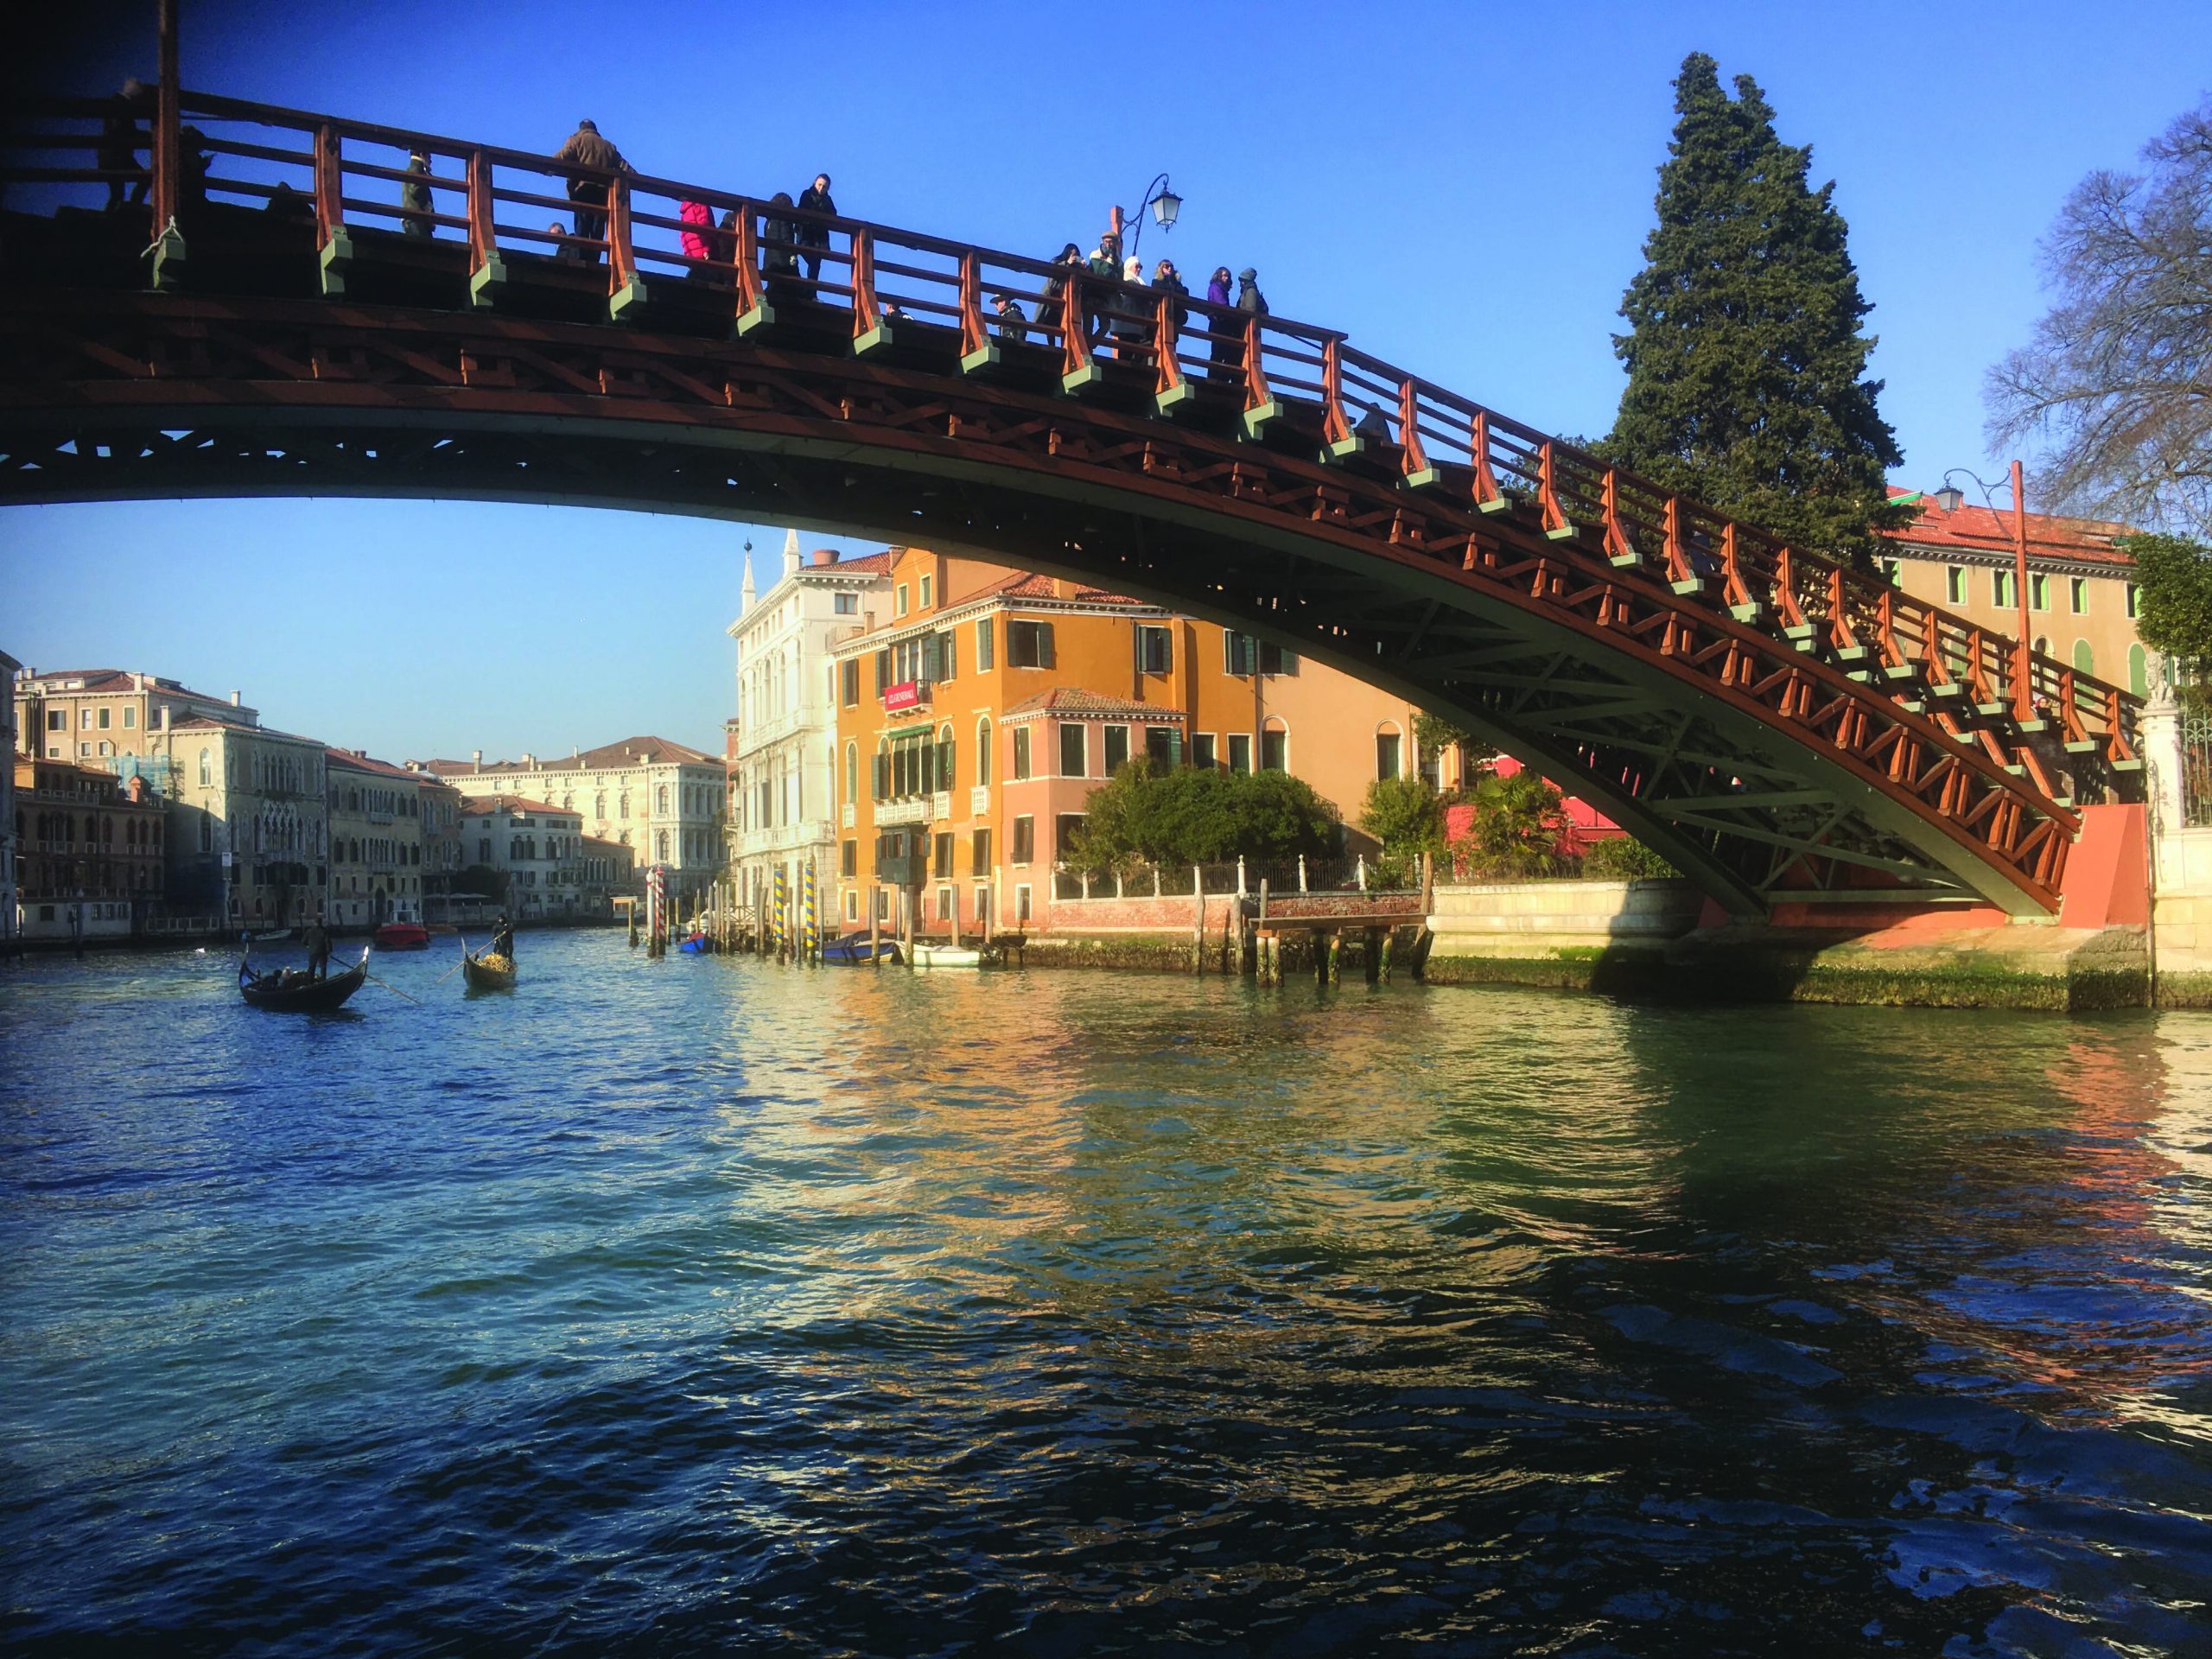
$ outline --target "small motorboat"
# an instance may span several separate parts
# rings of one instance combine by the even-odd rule
[[[252,969],[248,963],[241,961],[238,980],[241,995],[248,1005],[273,1011],[311,1013],[335,1011],[365,982],[371,947],[364,946],[359,963],[351,969],[317,980],[301,969],[276,969],[264,973]]]
[[[466,985],[470,988],[505,990],[514,988],[518,972],[512,957],[486,953],[482,956],[469,952],[464,956],[463,972]]]
[[[872,953],[869,937],[867,933],[855,933],[824,944],[821,949],[821,959],[825,964],[845,965],[868,965],[872,960],[897,965],[901,960],[899,947],[895,938],[880,936]]]
[[[289,940],[293,937],[294,931],[289,927],[248,932],[247,938],[250,943],[273,943]]]
[[[679,952],[690,954],[702,954],[710,952],[712,944],[704,933],[692,935],[682,940],[677,946]]]
[[[918,941],[912,947],[914,964],[917,968],[952,968],[972,969],[985,965],[985,953],[979,948],[953,944],[933,944]]]
[[[429,948],[429,931],[421,924],[406,922],[390,922],[378,926],[372,934],[373,944],[378,948],[388,950],[421,950]]]

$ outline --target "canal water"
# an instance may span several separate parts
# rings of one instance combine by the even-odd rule
[[[641,955],[596,933],[524,937],[517,993],[464,995],[450,950],[392,957],[340,1017],[273,1017],[239,1006],[223,955],[110,956],[0,967],[0,1647],[18,1652],[896,1655],[1106,1652],[2054,1655],[2207,1651],[2212,1572],[2212,1017],[2052,1018],[1817,1008],[1699,1011],[1504,990],[1251,985],[1104,973],[906,974]]]

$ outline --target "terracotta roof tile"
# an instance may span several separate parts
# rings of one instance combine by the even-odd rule
[[[1936,551],[1952,550],[2010,556],[2014,547],[2013,515],[2009,512],[1967,504],[1947,512],[1929,495],[1922,496],[1912,524],[1884,533],[1891,540]],[[2133,569],[2133,560],[2113,544],[2115,538],[2133,533],[2126,524],[2029,512],[2027,540],[2030,556]],[[1888,492],[1892,499],[1914,493],[1893,485]]]
[[[583,816],[575,809],[560,807],[552,804],[516,796],[496,795],[488,797],[469,798],[464,800],[461,810],[462,817],[487,816],[502,812],[549,814],[580,817]]]
[[[1159,723],[1179,721],[1185,717],[1182,710],[1096,693],[1077,687],[1057,687],[1018,702],[1006,709],[1004,717],[1046,713],[1090,717],[1142,719]]]

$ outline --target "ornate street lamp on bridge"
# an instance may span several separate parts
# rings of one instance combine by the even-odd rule
[[[1136,228],[1128,249],[1129,255],[1135,257],[1141,241],[1145,211],[1148,207],[1164,232],[1172,229],[1179,215],[1182,199],[1171,189],[1166,172],[1163,171],[1147,186],[1135,214]],[[1124,210],[1117,207],[1114,210],[1114,228],[1118,232],[1126,216]]]
[[[2026,546],[2026,524],[2022,463],[2016,459],[2010,465],[2010,481],[2014,518],[2014,582],[2018,622],[2015,649],[2012,654],[2012,692],[2015,717],[2024,722],[2034,718],[2030,657],[2032,639]],[[1994,517],[1993,487],[1969,468],[1958,467],[1947,470],[1943,476],[1947,490],[1953,474],[1962,474],[1974,481],[1981,491],[1986,505]]]

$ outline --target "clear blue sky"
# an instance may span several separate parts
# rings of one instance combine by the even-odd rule
[[[1880,344],[1872,361],[1915,486],[1960,464],[1994,475],[1982,434],[1981,376],[2040,315],[2036,246],[2069,189],[2093,167],[2120,166],[2212,84],[2212,22],[2202,0],[2110,5],[1433,4],[995,5],[405,3],[346,7],[182,0],[184,79],[196,88],[550,151],[587,115],[643,170],[766,194],[830,169],[847,213],[1040,255],[1087,238],[1162,168],[1185,199],[1181,225],[1159,245],[1188,271],[1254,264],[1276,312],[1344,327],[1363,346],[1540,426],[1592,435],[1608,428],[1622,382],[1609,337],[1648,228],[1681,58],[1698,48],[1762,83],[1786,141],[1812,143],[1815,181],[1833,177]],[[461,505],[320,501],[161,504],[0,511],[0,645],[40,666],[110,665],[168,673],[206,690],[241,687],[269,721],[385,756],[558,751],[647,730],[714,748],[731,703],[732,619],[747,534],[765,584],[782,534],[670,517]],[[73,90],[103,90],[154,66],[150,1],[117,7],[70,71]]]

